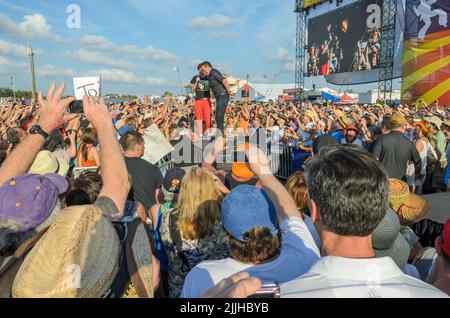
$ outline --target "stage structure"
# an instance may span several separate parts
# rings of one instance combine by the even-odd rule
[[[296,88],[304,87],[305,77],[324,76],[327,82],[331,84],[345,86],[372,83],[379,83],[380,98],[390,101],[393,79],[402,77],[403,30],[404,24],[404,14],[402,1],[391,0],[297,0],[295,10],[297,18]]]
[[[306,13],[303,9],[305,6],[305,0],[296,0],[295,9],[297,16],[296,42],[296,50],[295,73],[295,88],[298,94],[304,89],[305,85],[305,81],[306,55],[306,39],[307,39],[305,31],[307,27]]]
[[[381,46],[381,60],[379,72],[379,78],[378,89],[379,99],[389,102],[392,100],[392,95],[394,72],[395,47],[397,6],[397,0],[383,0],[383,9],[380,48]]]

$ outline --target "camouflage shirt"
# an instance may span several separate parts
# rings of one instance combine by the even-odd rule
[[[191,269],[203,261],[226,259],[229,255],[229,246],[221,222],[217,221],[214,226],[211,235],[198,240],[188,240],[182,239],[182,251],[186,258]],[[184,284],[185,279],[189,271],[179,256],[177,250],[170,234],[169,223],[170,218],[176,211],[172,210],[166,212],[163,216],[160,231],[163,244],[169,259],[169,298],[179,298]],[[179,234],[183,237],[182,233]]]

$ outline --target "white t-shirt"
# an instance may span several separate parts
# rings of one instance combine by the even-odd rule
[[[403,273],[390,257],[383,258],[365,259],[352,259],[337,257],[324,257],[317,262],[307,274],[293,281],[286,283],[281,286],[281,297],[284,298],[437,298],[448,298],[448,296],[434,287]]]
[[[231,258],[217,261],[208,261],[200,264],[193,268],[186,278],[183,290],[181,294],[181,298],[200,298],[211,288],[223,280],[238,273],[246,271],[251,275],[260,278],[264,283],[276,282],[281,283],[289,281],[302,275],[308,271],[320,257],[320,253],[317,245],[307,226],[301,217],[292,217],[281,222],[282,240],[281,254],[277,259],[269,263],[257,265],[244,264]],[[316,232],[314,236],[319,237]]]

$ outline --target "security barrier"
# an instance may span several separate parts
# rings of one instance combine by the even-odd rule
[[[272,173],[278,178],[285,181],[295,172],[303,169],[304,162],[311,154],[295,149],[294,146],[268,142],[267,145],[267,155],[269,159]],[[173,168],[175,167],[175,162],[170,153],[160,161],[157,165],[160,169],[163,175]],[[221,169],[227,165],[223,164],[217,169]]]

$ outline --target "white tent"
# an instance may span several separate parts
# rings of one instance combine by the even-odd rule
[[[283,90],[291,89],[295,89],[295,84],[258,84],[250,83],[248,84],[250,91],[250,99],[253,100],[267,102],[265,101],[274,100],[274,101],[278,100],[279,96],[285,95]],[[242,92],[246,84],[245,84],[240,87],[235,96],[234,101],[242,101]]]

